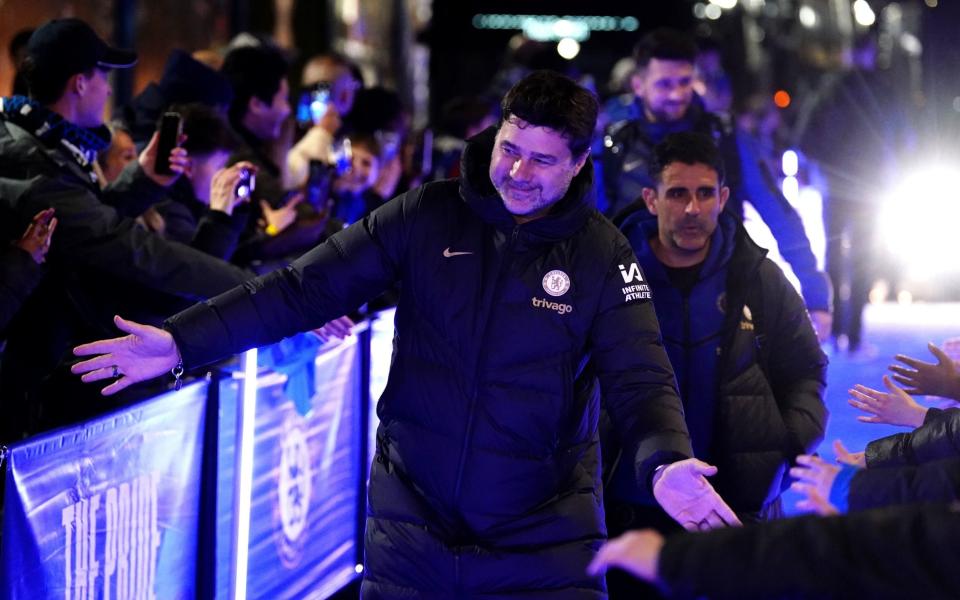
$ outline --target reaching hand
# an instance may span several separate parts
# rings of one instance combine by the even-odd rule
[[[937,359],[937,364],[926,362],[900,354],[895,355],[895,359],[913,368],[896,365],[889,366],[889,370],[894,372],[893,379],[907,387],[906,394],[933,395],[960,400],[960,370],[952,359],[940,348],[931,342],[927,344],[930,351]]]
[[[86,383],[112,378],[116,380],[102,390],[103,395],[111,395],[133,384],[153,378],[173,369],[180,361],[179,352],[171,334],[165,330],[123,319],[115,315],[114,321],[118,328],[129,334],[122,337],[88,343],[74,348],[74,355],[79,356],[96,356],[72,366],[71,371],[75,374],[82,374],[81,380]]]
[[[791,488],[805,496],[805,500],[798,501],[798,507],[814,510],[820,515],[835,514],[839,511],[825,499],[829,498],[832,486],[841,468],[827,462],[816,456],[808,455],[799,455],[796,460],[799,466],[790,469],[790,475],[799,480],[792,484]]]
[[[916,403],[911,396],[892,382],[889,376],[883,375],[883,383],[891,392],[886,393],[858,384],[849,391],[852,397],[847,402],[852,406],[874,416],[858,416],[859,421],[869,423],[881,423],[904,426],[915,428],[923,424],[928,409]]]
[[[344,316],[328,322],[319,328],[312,330],[312,332],[321,342],[325,343],[334,338],[342,340],[352,333],[352,329],[355,324],[349,317]]]
[[[664,544],[664,539],[661,534],[653,530],[629,531],[621,536],[605,543],[591,562],[587,569],[588,574],[592,576],[602,576],[608,568],[615,567],[623,569],[637,577],[649,582],[656,582],[660,551]]]
[[[823,343],[830,338],[832,331],[833,316],[830,311],[822,310],[810,310],[809,314],[811,321],[819,342]]]
[[[237,195],[237,187],[241,177],[241,172],[245,169],[254,174],[258,169],[253,163],[242,161],[231,166],[217,171],[212,178],[210,189],[210,209],[219,211],[231,215],[237,205],[249,200],[249,195],[242,198]]]
[[[653,488],[654,496],[667,513],[686,529],[692,531],[703,530],[732,525],[742,525],[732,510],[716,492],[705,476],[716,475],[717,468],[699,460],[692,458],[670,464],[664,468],[660,477],[655,480]]]
[[[53,233],[57,224],[53,208],[48,208],[35,215],[22,237],[14,244],[31,255],[36,264],[42,264],[49,250]]]
[[[268,233],[275,235],[288,227],[296,220],[297,216],[296,206],[304,200],[304,194],[300,192],[292,195],[288,202],[283,206],[277,209],[273,209],[270,204],[263,200],[259,201],[263,215],[264,226]]]
[[[155,131],[149,143],[139,155],[138,161],[145,174],[158,185],[165,187],[172,185],[178,177],[189,169],[191,165],[191,160],[186,149],[178,146],[173,148],[170,153],[169,160],[171,175],[162,175],[157,173],[155,166],[159,141],[159,133]],[[180,144],[187,138],[182,135]]]
[[[850,453],[840,440],[835,440],[833,446],[836,456],[837,462],[848,465],[862,468],[866,468],[865,452]]]

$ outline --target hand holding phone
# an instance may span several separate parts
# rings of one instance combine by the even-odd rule
[[[158,145],[154,168],[155,172],[160,175],[173,175],[169,160],[171,151],[179,145],[182,134],[182,119],[180,114],[175,112],[166,112],[162,118],[159,133]]]

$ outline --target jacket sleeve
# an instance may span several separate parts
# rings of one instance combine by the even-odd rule
[[[649,484],[652,471],[659,465],[691,457],[693,453],[673,370],[663,346],[653,304],[644,277],[624,283],[619,266],[639,266],[633,252],[625,238],[617,232],[615,260],[607,268],[600,305],[591,327],[589,351],[600,383],[604,403],[621,441],[624,460],[632,459],[638,489],[652,494]],[[643,294],[646,289],[647,298],[626,298],[628,294]]]
[[[14,246],[10,247],[0,254],[0,334],[4,331],[24,302],[41,280],[44,272],[43,267],[35,262],[28,252]]]
[[[675,598],[749,599],[754,598],[956,598],[960,589],[960,543],[960,515],[955,507],[927,506],[923,507],[898,507],[828,518],[810,516],[774,521],[751,527],[719,529],[704,533],[680,534],[668,538],[660,553],[658,569],[659,577]]]
[[[169,242],[137,225],[134,220],[120,218],[114,209],[102,203],[94,193],[80,186],[49,179],[29,189],[18,209],[21,215],[33,215],[48,207],[55,207],[58,224],[47,259],[50,263],[66,269],[85,268],[109,273],[113,276],[183,298],[197,300],[214,296],[246,280],[251,273],[177,243]]]
[[[885,506],[927,502],[944,503],[960,500],[960,457],[953,457],[925,463],[915,466],[903,466],[880,468],[860,469],[851,480],[847,499],[850,512]]]
[[[872,441],[866,446],[865,453],[867,468],[903,465],[913,465],[944,458],[960,456],[960,409],[951,409],[943,410],[930,408],[925,417],[923,424],[912,432],[892,435]]]
[[[149,178],[136,160],[126,166],[116,180],[110,184],[103,190],[102,201],[115,209],[120,216],[134,218],[140,215],[150,207],[166,198],[167,190]]]
[[[215,210],[208,210],[197,226],[190,244],[192,247],[205,253],[229,261],[237,247],[240,236],[246,223],[235,215],[229,215],[223,212]]]
[[[819,271],[800,217],[795,210],[777,188],[775,180],[766,165],[762,163],[754,142],[746,135],[737,132],[736,139],[741,165],[741,185],[740,196],[750,202],[756,209],[777,240],[779,251],[791,266],[800,282],[807,309],[831,311],[831,293],[829,281],[825,273]]]
[[[765,291],[763,312],[767,320],[762,344],[766,344],[768,359],[767,370],[775,397],[788,434],[788,444],[784,451],[791,461],[799,454],[809,453],[817,447],[824,437],[828,414],[823,398],[826,384],[827,359],[821,348],[802,300],[779,268],[769,260],[764,260],[760,270],[759,278]]]
[[[198,367],[253,347],[265,345],[302,331],[313,329],[332,319],[348,313],[385,290],[400,277],[401,266],[422,194],[420,187],[386,204],[361,221],[339,232],[285,268],[249,281],[213,299],[196,305],[174,316],[164,324],[173,335],[186,367]]]

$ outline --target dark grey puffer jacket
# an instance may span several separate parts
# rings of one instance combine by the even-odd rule
[[[391,201],[283,269],[177,315],[167,322],[189,367],[319,325],[351,310],[399,280],[401,292],[396,318],[395,350],[388,383],[377,408],[381,421],[370,482],[363,595],[367,598],[529,597],[604,598],[603,580],[587,576],[584,570],[605,537],[600,481],[597,424],[601,390],[620,428],[639,479],[645,482],[656,465],[690,456],[691,450],[673,374],[662,345],[653,308],[630,274],[636,260],[625,239],[589,202],[590,168],[585,167],[549,216],[517,226],[487,176],[494,135],[492,129],[472,142],[464,156],[464,178],[425,185]]]

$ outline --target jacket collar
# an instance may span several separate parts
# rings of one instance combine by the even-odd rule
[[[568,238],[581,228],[594,210],[592,192],[593,172],[592,161],[588,159],[581,170],[573,179],[567,192],[562,199],[555,204],[546,216],[519,226],[504,205],[489,176],[490,161],[497,129],[493,126],[469,140],[461,159],[460,196],[482,220],[505,232],[517,231],[531,242],[554,242]]]

